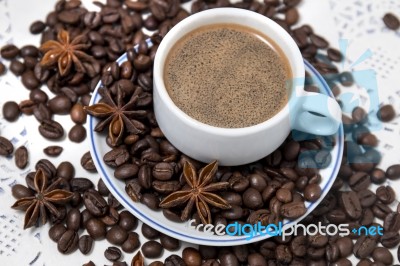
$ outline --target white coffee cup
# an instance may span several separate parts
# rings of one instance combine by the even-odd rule
[[[341,121],[341,109],[335,100],[323,94],[307,92],[303,90],[304,84],[305,71],[303,59],[297,45],[289,34],[275,22],[266,17],[254,12],[242,9],[230,8],[218,8],[200,12],[185,19],[173,27],[164,38],[158,48],[154,62],[153,87],[154,112],[160,128],[168,140],[178,149],[189,156],[200,161],[207,162],[218,160],[220,165],[239,165],[249,163],[261,159],[274,151],[281,145],[292,129],[319,135],[332,135],[337,131]],[[174,44],[188,33],[200,27],[223,23],[237,24],[251,28],[267,36],[277,44],[284,53],[288,60],[293,78],[291,93],[287,104],[274,116],[266,121],[256,125],[242,128],[221,128],[209,125],[196,120],[185,113],[175,105],[168,93],[164,83],[163,76],[166,58]]]

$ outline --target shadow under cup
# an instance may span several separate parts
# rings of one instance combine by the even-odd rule
[[[233,8],[220,8],[203,11],[188,17],[179,23],[166,35],[158,48],[154,63],[153,84],[154,112],[160,128],[168,140],[177,148],[189,156],[200,161],[207,162],[218,160],[220,165],[225,165],[229,166],[246,164],[260,159],[271,153],[281,145],[292,129],[320,135],[330,135],[336,132],[340,123],[341,113],[340,108],[336,101],[325,95],[305,92],[303,89],[305,72],[302,56],[295,42],[287,32],[273,21],[261,15],[251,11]],[[201,27],[214,25],[216,24],[235,24],[249,28],[261,33],[273,41],[283,52],[288,62],[293,79],[290,83],[288,102],[279,112],[265,122],[252,126],[240,128],[222,128],[211,126],[194,119],[185,113],[175,105],[168,93],[163,80],[165,61],[171,49],[183,36]]]

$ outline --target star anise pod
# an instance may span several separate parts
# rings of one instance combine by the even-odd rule
[[[213,179],[218,167],[217,160],[207,165],[197,173],[194,167],[190,162],[186,161],[183,168],[183,175],[187,183],[190,188],[174,192],[164,198],[160,204],[160,207],[165,208],[171,208],[182,204],[187,203],[181,215],[181,220],[186,221],[189,217],[195,204],[199,216],[203,224],[211,224],[211,214],[209,205],[222,209],[227,209],[231,208],[227,201],[214,193],[213,192],[225,189],[229,186],[229,182],[220,182],[212,183]]]
[[[138,251],[136,255],[133,258],[131,262],[131,266],[144,266],[144,258],[140,251]]]
[[[146,116],[147,112],[144,110],[132,110],[136,105],[138,99],[138,95],[134,94],[130,97],[130,99],[125,105],[124,100],[124,94],[121,88],[118,89],[117,94],[117,103],[115,102],[107,89],[102,88],[98,91],[103,97],[101,102],[84,108],[88,114],[98,118],[102,118],[103,120],[97,124],[94,130],[100,133],[108,124],[109,126],[108,134],[111,141],[111,145],[115,146],[120,143],[124,134],[125,130],[131,134],[139,134],[144,132],[145,126],[140,122],[132,118],[141,118]]]
[[[41,65],[45,67],[51,67],[57,63],[59,72],[61,76],[67,75],[70,71],[73,63],[77,72],[86,72],[86,71],[82,63],[84,61],[89,62],[93,61],[93,58],[82,51],[88,48],[90,46],[85,42],[87,38],[84,34],[75,37],[71,42],[70,37],[68,32],[64,30],[59,30],[57,37],[57,41],[53,40],[47,41],[41,45],[39,49],[44,55],[40,62]]]
[[[56,217],[60,215],[59,211],[55,205],[63,205],[67,203],[72,197],[73,193],[69,191],[56,188],[59,186],[61,179],[57,180],[48,186],[48,178],[40,168],[36,173],[34,177],[34,185],[36,194],[34,196],[21,198],[15,202],[12,208],[20,210],[26,211],[24,222],[24,229],[31,227],[37,224],[38,220],[40,219],[42,225],[47,222],[47,211]]]

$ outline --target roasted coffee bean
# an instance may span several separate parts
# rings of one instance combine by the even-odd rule
[[[283,203],[287,203],[292,201],[292,194],[290,190],[285,188],[279,188],[276,193],[276,197],[279,201]]]
[[[20,169],[24,169],[27,165],[29,160],[29,157],[27,148],[24,146],[20,146],[20,147],[16,149],[14,157],[15,158],[15,162],[16,166]]]
[[[386,180],[386,176],[384,171],[378,168],[375,168],[370,174],[370,178],[372,182],[372,183],[377,184],[381,184],[385,182]]]
[[[162,265],[169,266],[185,266],[186,264],[182,258],[180,256],[176,255],[171,255],[167,257]],[[157,266],[159,265],[154,265]]]
[[[109,166],[113,167],[117,167],[125,163],[129,160],[129,154],[127,150],[123,148],[115,148],[117,149],[113,149],[105,154],[103,159],[105,163]]]
[[[349,182],[351,189],[357,192],[368,188],[371,183],[370,178],[368,174],[364,172],[356,172],[350,177]]]
[[[78,247],[82,254],[86,255],[87,254],[91,252],[93,244],[93,239],[88,235],[84,235],[79,238]]]
[[[4,59],[8,59],[9,60],[14,58],[19,55],[20,51],[19,50],[15,45],[11,44],[6,44],[8,45],[4,45],[0,50],[0,54]]]
[[[390,213],[385,217],[383,227],[385,232],[398,232],[400,229],[400,213],[395,212],[391,212],[393,213]]]
[[[341,62],[343,58],[343,56],[340,51],[333,48],[329,48],[327,51],[328,58],[332,61],[337,62]]]
[[[263,206],[263,202],[262,197],[259,191],[255,189],[250,187],[243,193],[243,205],[251,209],[258,209],[262,207]],[[291,194],[289,190],[289,197],[291,197]]]
[[[295,159],[298,155],[300,151],[300,145],[298,142],[294,141],[290,141],[284,146],[284,150],[283,155],[286,160],[291,161]]]
[[[35,168],[37,170],[42,169],[42,170],[49,179],[55,177],[56,173],[56,169],[52,162],[46,159],[41,159],[36,163]]]
[[[367,258],[372,252],[375,248],[377,244],[375,240],[373,238],[365,236],[360,236],[354,245],[353,250],[353,254],[358,258]]]
[[[380,202],[377,202],[372,208],[372,210],[375,216],[378,218],[383,220],[388,214],[392,212],[391,208],[384,204]]]
[[[79,124],[76,125],[74,125],[70,130],[68,135],[69,139],[73,142],[80,143],[86,139],[86,128]]]
[[[106,237],[109,243],[116,245],[122,245],[128,237],[128,233],[118,225],[114,225],[108,231]]]
[[[159,197],[151,193],[143,193],[141,199],[139,200],[149,208],[153,210],[157,210],[159,209],[159,205],[160,201]]]
[[[158,238],[160,233],[156,230],[144,223],[143,222],[141,229],[142,234],[148,239],[152,240]]]
[[[66,227],[62,224],[58,223],[59,224],[54,224],[49,230],[49,236],[54,242],[58,242],[62,235],[67,231]]]
[[[81,221],[81,215],[79,209],[74,209],[76,208],[69,210],[66,221],[67,229],[69,230],[78,231]]]
[[[70,111],[72,107],[72,104],[70,100],[67,96],[63,95],[58,95],[48,101],[48,105],[51,111],[55,114],[68,114]]]
[[[1,136],[0,137],[0,155],[4,156],[8,156],[12,154],[14,150],[14,148],[11,142],[7,139]]]
[[[367,189],[366,190],[362,190],[358,192],[357,191],[358,198],[359,196],[360,203],[363,208],[367,208],[373,206],[376,201],[376,195],[371,191]]]
[[[233,253],[223,253],[223,254],[219,256],[220,265],[223,266],[239,266],[240,264],[236,257]]]
[[[43,103],[39,103],[39,104],[33,107],[33,113],[36,119],[40,122],[44,121],[45,120],[51,120],[52,114],[49,108]]]
[[[276,248],[275,252],[275,256],[277,261],[282,264],[289,264],[292,260],[293,256],[291,252],[289,247],[285,245],[278,245]]]
[[[2,110],[3,116],[7,121],[12,122],[17,120],[20,114],[20,110],[19,106],[16,102],[12,101],[7,101],[9,102],[4,103]]]
[[[85,227],[91,237],[95,240],[100,240],[105,238],[107,232],[105,224],[103,222],[96,218],[90,218],[86,223]]]
[[[330,265],[335,266],[351,266],[353,265],[351,261],[349,259],[345,258],[340,258],[340,259],[330,264]]]
[[[243,211],[242,207],[234,205],[232,205],[231,208],[232,209],[224,210],[221,212],[221,216],[227,219],[231,220],[235,220],[240,219],[243,215]]]
[[[353,243],[350,237],[345,236],[338,239],[335,244],[336,244],[339,250],[341,258],[342,257],[346,257],[350,255],[353,249]]]
[[[60,155],[62,153],[63,149],[63,147],[54,145],[50,146],[49,146],[43,149],[43,152],[47,155],[52,157],[56,157]]]
[[[400,178],[400,164],[396,164],[391,166],[386,170],[386,175],[389,179],[393,180],[396,180]]]
[[[26,197],[30,197],[34,196],[34,195],[33,191],[25,186],[24,186],[20,184],[14,184],[16,185],[12,186],[12,194],[15,198],[20,199]]]
[[[230,187],[236,192],[242,192],[245,190],[246,190],[250,183],[248,179],[240,174],[236,175],[232,175],[228,182],[230,183]]]
[[[156,258],[162,255],[163,251],[163,247],[162,246],[159,242],[153,240],[147,241],[149,242],[144,243],[141,249],[141,250],[143,254],[146,258]]]
[[[46,93],[39,89],[35,89],[30,92],[30,94],[29,98],[36,103],[46,103],[48,99],[48,97]]]
[[[83,266],[97,266],[91,261],[89,261],[89,262],[82,265]]]
[[[77,233],[75,231],[71,230],[67,230],[60,238],[58,241],[57,247],[59,252],[63,254],[68,254],[74,252],[78,247],[79,237]]]
[[[62,126],[57,122],[53,120],[43,120],[41,123],[40,127],[39,125],[39,131],[42,136],[48,139],[53,140],[57,140],[63,137],[64,133],[64,130]]]
[[[186,247],[182,252],[182,258],[186,264],[186,265],[201,266],[202,262],[202,259],[200,254],[198,250],[194,248],[190,247]]]
[[[392,265],[393,263],[393,257],[391,253],[387,248],[383,247],[376,247],[373,251],[372,256],[375,262],[380,262],[386,265]]]
[[[73,105],[70,111],[70,114],[71,120],[77,124],[84,124],[86,121],[86,112],[83,108],[83,106],[81,103],[77,103]]]
[[[21,76],[21,80],[23,85],[29,90],[31,90],[39,88],[41,84],[39,80],[36,77],[33,71],[31,70],[26,70]]]
[[[172,175],[174,174],[174,170],[172,165],[169,163],[163,162],[159,162],[161,163],[158,163],[153,167],[152,174],[153,177],[159,180],[164,181],[171,179]]]
[[[334,224],[340,224],[346,221],[346,214],[343,210],[339,209],[335,209],[330,211],[326,214],[326,218],[328,219],[328,221]]]
[[[358,124],[362,124],[366,122],[368,118],[368,115],[364,109],[360,107],[355,107],[352,112],[352,116],[353,122]]]
[[[107,248],[104,253],[105,258],[111,261],[116,261],[120,259],[122,255],[122,253],[120,249],[112,246]]]
[[[257,265],[262,266],[266,266],[268,265],[266,260],[261,254],[257,253],[253,253],[249,255],[247,259],[248,263],[248,265],[254,266]]]
[[[312,183],[308,185],[304,188],[304,198],[308,201],[314,202],[314,201],[318,200],[321,196],[322,192],[321,187],[317,184],[312,184]]]
[[[135,229],[137,225],[138,222],[136,217],[134,216],[129,212],[125,210],[126,211],[122,211],[119,215],[119,220],[118,225],[124,230],[128,232]]]
[[[386,204],[390,204],[394,201],[396,197],[395,192],[391,186],[381,186],[377,188],[376,193],[377,199],[381,201],[382,203]]]
[[[135,69],[139,70],[140,71],[145,71],[151,66],[152,62],[150,58],[150,57],[147,56],[142,54],[139,54],[134,60],[133,64],[134,64]]]
[[[5,74],[7,70],[5,66],[1,61],[0,64],[0,76],[4,75]]]
[[[70,180],[74,177],[75,173],[75,171],[74,167],[70,162],[66,161],[64,161],[59,164],[56,170],[56,176],[59,177],[63,178],[69,181]]]
[[[106,214],[107,212],[109,207],[104,199],[100,194],[98,191],[91,189],[92,190],[85,191],[83,195],[83,201],[86,208],[95,216],[102,216]]]
[[[259,191],[260,193],[264,190],[267,185],[267,183],[266,181],[261,175],[257,174],[252,174],[248,177],[250,184],[250,186],[255,189]]]
[[[380,240],[382,245],[387,248],[393,248],[397,246],[400,242],[400,236],[399,232],[384,232],[384,233]]]
[[[26,68],[25,64],[16,59],[13,59],[10,64],[9,69],[15,76],[19,76],[23,74]]]
[[[284,217],[290,219],[295,219],[300,217],[306,213],[306,209],[304,203],[305,202],[290,202],[292,203],[287,203],[282,205],[280,210],[280,214]]]
[[[88,150],[81,158],[81,166],[86,170],[90,172],[95,172],[97,171],[94,164],[93,160],[89,151]]]
[[[160,242],[162,246],[166,249],[170,251],[175,251],[179,249],[180,245],[180,241],[177,239],[176,239],[164,234],[161,234],[160,237]]]
[[[351,192],[343,192],[340,197],[340,199],[346,213],[350,218],[355,220],[360,218],[362,213],[362,211],[361,204],[357,195],[355,192],[349,191]]]
[[[377,115],[378,119],[384,122],[389,122],[394,119],[395,115],[395,111],[392,105],[382,105],[377,113]]]
[[[140,247],[140,243],[139,236],[137,233],[133,232],[129,232],[128,235],[127,239],[124,242],[121,247],[124,252],[131,253],[135,251],[136,249]]]
[[[340,256],[340,251],[338,245],[337,245],[334,243],[329,243],[326,248],[326,259],[328,262],[332,262],[337,261]]]
[[[45,28],[46,27],[45,23],[44,23],[41,21],[34,21],[30,26],[30,28],[29,29],[32,34],[38,34],[42,32]]]
[[[392,30],[396,30],[400,28],[400,21],[394,14],[390,13],[386,13],[383,18],[383,21],[387,28],[391,29]]]
[[[32,115],[36,106],[36,105],[33,101],[29,100],[25,100],[21,102],[20,101],[19,107],[20,111],[24,114],[28,115]]]
[[[83,193],[90,189],[94,187],[92,181],[86,178],[83,178],[77,177],[70,180],[71,189],[74,193],[76,191],[82,193]]]

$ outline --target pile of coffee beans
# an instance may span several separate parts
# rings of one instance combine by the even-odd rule
[[[179,6],[186,1],[168,0],[163,2],[152,0],[142,2],[109,0],[104,4],[95,2],[101,11],[88,11],[77,1],[58,1],[54,10],[42,21],[35,21],[30,27],[31,34],[42,34],[41,43],[55,39],[59,29],[66,29],[72,37],[85,33],[89,48],[84,51],[95,58],[94,63],[85,65],[85,72],[72,71],[66,76],[61,76],[55,68],[45,69],[38,63],[43,56],[37,46],[29,45],[19,48],[11,44],[1,47],[0,54],[2,58],[10,61],[8,69],[16,76],[21,76],[21,82],[29,91],[29,98],[19,103],[7,102],[2,109],[4,118],[12,123],[22,114],[34,116],[40,124],[38,128],[41,135],[50,140],[62,139],[65,134],[62,125],[53,119],[53,114],[68,114],[76,125],[68,133],[69,140],[76,142],[84,141],[86,134],[83,125],[86,121],[86,114],[83,107],[88,105],[91,94],[99,80],[114,98],[119,90],[125,93],[125,101],[132,93],[140,96],[136,107],[146,111],[146,116],[137,118],[144,126],[143,133],[138,135],[125,135],[122,143],[105,155],[105,162],[115,168],[115,177],[125,182],[128,195],[155,210],[159,209],[159,202],[162,197],[185,186],[181,173],[184,162],[189,161],[199,170],[203,165],[182,154],[166,140],[157,125],[152,108],[152,64],[159,42],[172,27],[190,14]],[[384,184],[387,179],[394,180],[400,178],[400,165],[394,165],[385,170],[377,168],[381,158],[375,148],[379,140],[368,130],[368,115],[362,108],[356,108],[350,117],[343,116],[345,132],[352,136],[346,142],[344,158],[338,177],[331,190],[319,206],[303,220],[303,224],[350,224],[352,229],[360,226],[381,225],[384,229],[383,236],[359,236],[353,233],[348,236],[299,235],[286,238],[278,237],[252,244],[232,247],[213,247],[185,248],[181,254],[171,255],[162,261],[152,261],[151,266],[170,265],[350,265],[349,256],[354,255],[359,261],[357,265],[393,265],[396,261],[388,250],[396,247],[400,257],[400,206],[394,211],[395,190]],[[262,221],[273,223],[283,218],[296,218],[305,212],[304,201],[316,201],[321,194],[319,169],[330,164],[330,150],[335,145],[333,137],[308,136],[296,131],[296,139],[289,137],[281,147],[266,158],[249,165],[237,167],[219,167],[214,181],[228,181],[231,187],[220,195],[232,205],[232,209],[223,211],[212,209],[214,224],[237,221],[241,223]],[[75,167],[67,160],[56,166],[45,158],[36,163],[36,170],[40,168],[48,175],[51,184],[61,177],[60,187],[75,194],[68,204],[59,207],[59,217],[49,216],[51,227],[49,234],[61,253],[66,254],[78,250],[84,254],[89,254],[95,241],[105,239],[111,244],[104,252],[104,257],[115,265],[129,265],[121,260],[122,252],[131,253],[139,250],[148,259],[158,259],[166,250],[174,252],[180,248],[181,242],[160,233],[145,224],[141,227],[142,235],[149,240],[142,244],[136,231],[137,219],[120,205],[101,180],[95,185],[89,178],[75,176]],[[324,75],[335,96],[340,93],[338,84],[350,87],[354,82],[350,72],[339,73],[334,63],[342,60],[344,56],[321,36],[317,35],[309,25],[296,26],[299,16],[297,6],[301,0],[286,0],[244,1],[231,3],[227,0],[197,0],[192,3],[191,14],[207,9],[230,6],[252,10],[273,19],[289,32],[299,46],[303,56]],[[8,139],[0,136],[0,156],[10,156],[14,153],[16,166],[25,168],[29,158],[28,150],[22,147],[15,149]],[[26,176],[26,186],[18,184],[11,189],[17,199],[33,195],[35,171]],[[378,118],[386,123],[396,116],[392,106],[386,104],[378,111]],[[89,172],[96,172],[90,153],[82,155],[81,166]],[[388,28],[397,30],[399,19],[388,13],[383,19]],[[179,209],[163,209],[163,215],[174,221],[180,222]],[[62,146],[48,146],[43,151],[46,155],[55,156],[62,154]],[[114,61],[126,50],[129,59],[119,67]],[[306,83],[306,91],[319,91],[310,81]],[[45,84],[55,96],[49,96],[40,88]],[[0,76],[8,71],[4,64],[0,62]],[[142,31],[143,27],[155,33],[148,36]],[[145,41],[150,37],[154,45],[150,48]],[[192,213],[196,223],[200,222],[197,213]],[[379,185],[375,192],[371,190],[371,184]],[[93,261],[84,265],[93,266]],[[138,44],[138,51],[132,48]],[[143,20],[142,14],[149,15]]]

